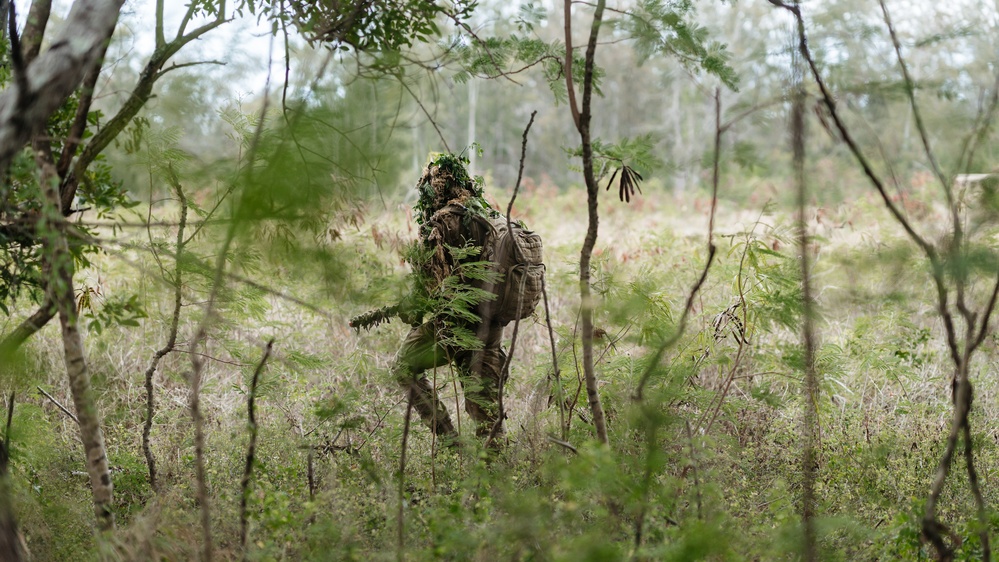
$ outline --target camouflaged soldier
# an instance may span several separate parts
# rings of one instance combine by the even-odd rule
[[[494,300],[482,300],[471,310],[478,318],[478,322],[465,315],[437,315],[420,323],[423,312],[417,303],[429,295],[437,293],[447,278],[456,279],[468,286],[481,286],[483,280],[466,278],[466,265],[491,260],[490,236],[494,234],[488,221],[472,220],[475,215],[498,214],[483,200],[481,187],[469,177],[461,158],[448,154],[437,157],[425,168],[417,185],[420,195],[417,221],[420,225],[421,258],[411,260],[417,282],[414,293],[401,307],[400,316],[414,326],[404,341],[392,367],[392,376],[405,389],[424,423],[448,444],[455,443],[457,433],[448,412],[427,375],[428,370],[454,362],[465,396],[465,409],[476,425],[476,434],[481,437],[488,436],[499,417],[499,392],[504,381],[503,368],[507,359],[501,344],[504,327],[508,321],[496,313]],[[474,335],[480,345],[459,346],[454,343],[456,331]],[[478,246],[480,252],[454,251]]]

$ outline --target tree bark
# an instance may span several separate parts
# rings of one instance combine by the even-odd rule
[[[114,529],[114,516],[112,512],[113,486],[96,401],[90,382],[89,372],[85,356],[82,336],[78,328],[73,285],[73,261],[62,226],[56,171],[52,164],[38,159],[41,170],[41,182],[49,207],[48,233],[49,245],[45,264],[50,274],[48,294],[58,311],[61,326],[66,370],[86,458],[86,470],[90,478],[98,526],[102,530]]]
[[[9,398],[4,435],[0,442],[0,560],[11,562],[18,562],[29,559],[29,554],[22,536],[18,530],[12,502],[10,481],[8,468],[10,447],[10,429],[14,405],[14,396],[12,392]]]
[[[594,60],[597,38],[605,4],[604,0],[599,0],[595,11],[586,52],[582,98],[582,107],[579,113],[579,128],[582,147],[583,173],[587,191],[588,209],[588,227],[580,257],[580,281],[583,367],[588,399],[598,440],[605,444],[609,443],[604,412],[600,400],[595,372],[593,348],[593,302],[590,285],[590,264],[598,233],[598,198],[599,190],[593,167],[593,152],[590,131]],[[572,16],[567,12],[567,20]],[[567,52],[567,57],[571,57],[571,52]]]
[[[26,23],[22,35],[22,40],[21,44],[25,63],[31,63],[39,54],[44,33],[48,23],[51,10],[51,0],[34,0],[30,6]]]
[[[13,82],[0,96],[0,169],[6,168],[12,157],[24,147],[36,129],[43,126],[51,114],[58,109],[71,93],[77,88],[115,26],[119,11],[125,0],[76,0],[60,34],[46,51],[38,56],[26,69],[26,91]]]

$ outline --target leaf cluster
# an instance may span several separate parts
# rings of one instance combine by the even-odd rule
[[[634,10],[628,13],[628,17],[616,22],[617,27],[625,31],[636,40],[635,47],[641,61],[646,61],[656,55],[667,55],[675,58],[688,69],[694,72],[703,71],[716,77],[731,90],[738,90],[739,79],[736,71],[728,64],[731,57],[726,45],[709,39],[709,31],[692,20],[694,8],[692,0],[640,0]]]
[[[26,147],[15,158],[0,180],[0,281],[0,309],[7,314],[10,305],[26,290],[33,293],[45,283],[38,240],[46,234],[37,230],[46,223],[40,219],[44,200],[38,181],[38,172],[32,147]],[[116,210],[136,205],[128,194],[122,182],[115,180],[102,154],[95,161],[82,172],[74,208],[91,210],[100,218],[112,217]],[[55,155],[61,154],[70,134],[80,101],[80,92],[76,91],[49,118],[44,131],[39,135],[48,140],[47,147]],[[83,225],[74,225],[80,234],[71,241],[70,250],[75,263],[82,268],[90,265],[88,255],[101,251],[98,247],[80,240],[96,235],[93,229]],[[6,87],[12,78],[8,43],[0,40],[0,88]],[[91,110],[87,116],[88,125],[96,126],[104,115],[98,110]],[[90,138],[94,133],[87,127],[82,134],[83,139]],[[81,150],[84,143],[77,143],[77,153]],[[31,298],[37,300],[38,294],[32,294]]]
[[[508,36],[483,38],[459,34],[450,37],[442,45],[461,65],[452,78],[458,83],[464,83],[476,76],[492,79],[517,74],[536,66],[540,66],[545,80],[558,103],[566,103],[568,98],[564,72],[565,44],[557,40],[546,42],[536,37],[522,36],[515,33]],[[605,73],[600,67],[593,67],[593,86],[596,93],[601,94],[600,86]],[[576,68],[582,68],[586,61],[581,54],[573,53],[573,63]],[[574,73],[572,79],[578,88],[583,85],[583,73]]]
[[[461,21],[469,17],[477,5],[477,0],[457,0],[449,5],[421,0],[353,0],[349,2],[334,0],[309,1],[291,0],[287,2],[273,1],[263,9],[276,21],[294,24],[309,41],[333,49],[348,50],[352,48],[359,52],[384,52],[397,51],[422,43],[429,43],[441,35],[439,20],[446,19]]]

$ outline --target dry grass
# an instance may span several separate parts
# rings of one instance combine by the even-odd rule
[[[262,384],[260,404],[262,483],[259,494],[307,495],[305,447],[363,447],[365,456],[337,461],[327,453],[317,454],[318,504],[304,509],[339,509],[338,491],[365,470],[357,459],[368,458],[386,475],[393,460],[404,403],[386,373],[406,328],[397,322],[358,335],[347,327],[347,318],[370,307],[343,290],[325,288],[306,266],[300,271],[294,262],[266,263],[245,274],[278,291],[316,305],[318,313],[275,295],[245,293],[221,308],[222,320],[208,341],[202,405],[209,430],[209,472],[222,559],[236,557],[235,509],[245,436],[245,383],[268,337],[277,341]],[[850,438],[862,443],[883,432],[895,435],[911,431],[930,440],[940,438],[949,419],[949,371],[925,271],[872,200],[862,198],[834,209],[813,208],[810,228],[815,232],[816,288],[824,317],[818,332],[827,358],[822,414],[824,436],[851,431]],[[168,491],[157,501],[145,487],[139,444],[144,398],[141,377],[155,349],[164,343],[170,303],[153,259],[139,250],[126,250],[95,257],[93,266],[77,275],[79,286],[98,287],[104,296],[139,293],[151,314],[137,329],[110,328],[87,337],[88,355],[100,394],[112,464],[117,467],[119,510],[128,529],[115,538],[120,559],[181,559],[195,550],[193,491],[192,430],[187,409],[189,358],[183,343],[161,363],[155,381],[158,409],[151,442]],[[621,367],[644,352],[633,327],[616,315],[619,297],[634,283],[651,282],[676,314],[704,259],[708,202],[700,196],[675,197],[647,187],[645,195],[629,206],[604,197],[599,241],[595,253],[595,286],[609,296],[596,315],[597,327],[607,331],[596,351],[604,356],[597,372],[620,409],[635,378]],[[578,299],[576,264],[584,227],[584,199],[528,183],[514,218],[525,220],[545,240],[553,318],[568,391],[574,393],[579,375],[572,361]],[[734,438],[742,447],[771,438],[774,427],[794,427],[798,388],[791,368],[764,368],[764,357],[781,353],[798,337],[792,330],[762,328],[752,340],[753,360],[745,366],[727,399],[740,405],[724,412],[715,430],[719,439]],[[722,201],[719,212],[720,257],[698,302],[687,336],[669,362],[686,362],[702,338],[711,338],[713,318],[733,302],[740,254],[736,246],[749,232],[771,248],[788,256],[792,251],[782,233],[790,224],[789,214],[778,208],[747,210]],[[540,308],[536,317],[523,323],[506,395],[511,443],[529,459],[550,448],[543,435],[557,432],[557,416],[548,403],[549,343]],[[388,277],[406,275],[397,250],[415,234],[403,207],[368,212],[365,224],[334,242],[353,256],[377,261]],[[42,385],[64,404],[71,403],[63,373],[57,329],[50,325],[31,341],[20,386]],[[80,459],[74,427],[50,404],[35,395],[21,399],[43,410],[47,424],[32,431],[51,432],[62,451],[48,467],[20,468],[22,479],[38,468],[49,471],[38,479],[69,479]],[[26,502],[25,531],[43,553],[62,558],[63,541],[46,528],[47,513],[37,498]],[[989,374],[999,358],[991,342],[976,369],[978,420],[995,419],[997,386]],[[316,406],[348,399],[347,415],[358,418],[357,426],[343,431],[315,417]],[[186,342],[201,313],[203,295],[189,288],[178,341]],[[693,397],[722,386],[722,363],[708,363],[690,386]],[[72,512],[85,514],[88,499],[84,483],[73,481],[64,491]],[[431,479],[451,461],[418,456],[412,470]],[[764,383],[783,407],[751,406]],[[429,437],[422,427],[415,430],[415,449],[420,456],[429,451]],[[128,232],[116,241],[143,243],[145,232]],[[260,515],[250,535],[267,533]],[[714,351],[721,357],[735,349],[721,344]],[[196,250],[211,255],[209,238]],[[445,399],[453,413],[460,396]],[[927,339],[911,338],[926,329]],[[922,219],[933,224],[933,212]]]

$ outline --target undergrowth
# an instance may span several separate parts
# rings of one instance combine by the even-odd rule
[[[575,286],[580,203],[574,195],[533,197],[526,193],[515,218],[524,219],[545,238],[556,349],[569,416],[562,430],[543,310],[522,325],[506,397],[509,433],[503,452],[491,457],[470,437],[460,451],[436,449],[425,427],[412,427],[403,493],[403,543],[397,541],[398,464],[405,404],[387,370],[407,328],[397,322],[356,334],[345,324],[351,315],[395,301],[404,289],[403,248],[417,234],[400,211],[371,211],[331,244],[344,265],[334,286],[321,271],[272,266],[246,248],[241,272],[266,275],[267,285],[319,305],[318,312],[237,282],[226,295],[206,350],[203,396],[213,531],[220,559],[239,559],[239,486],[248,438],[246,404],[249,381],[268,337],[277,341],[256,393],[259,438],[249,498],[249,560],[638,560],[797,560],[800,484],[800,285],[787,214],[769,206],[754,216],[721,208],[718,256],[685,335],[656,369],[644,402],[635,404],[631,393],[648,360],[646,350],[673,334],[690,284],[705,260],[699,199],[646,195],[630,207],[609,206],[594,261],[598,371],[610,428],[610,449],[594,444],[582,383]],[[949,373],[925,273],[893,232],[858,218],[876,215],[863,198],[840,209],[852,218],[832,227],[818,219],[813,250],[821,320],[818,477],[820,547],[823,560],[929,560],[929,548],[920,539],[920,510],[949,420]],[[57,328],[50,326],[29,344],[21,366],[11,442],[15,508],[35,559],[179,560],[196,558],[200,539],[195,493],[193,435],[187,404],[189,356],[179,350],[165,357],[154,380],[158,406],[151,437],[164,490],[158,495],[149,487],[140,441],[144,410],[143,371],[163,340],[170,310],[148,253],[96,255],[81,281],[108,298],[136,294],[148,316],[134,326],[111,324],[88,331],[87,344],[114,475],[116,512],[121,528],[113,537],[95,537],[91,530],[91,502],[75,425],[34,387],[38,384],[64,405],[70,402],[59,364]],[[997,360],[996,343],[990,341],[979,366],[975,445],[982,467],[996,466],[995,384],[984,375]],[[453,373],[441,368],[433,377],[466,436],[474,434],[460,407]],[[962,485],[953,484],[943,498],[942,520],[959,520],[975,506]],[[977,531],[970,523],[950,529],[961,540],[960,559],[977,556]],[[185,315],[179,338],[189,338],[199,318]],[[989,506],[998,501],[986,467],[984,489]],[[964,474],[960,458],[952,473]]]

